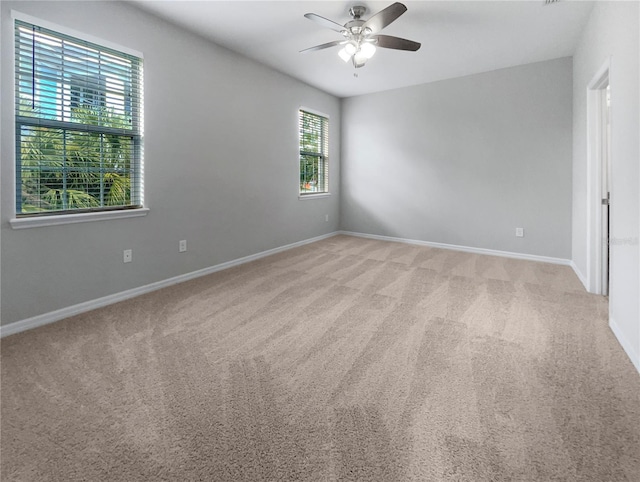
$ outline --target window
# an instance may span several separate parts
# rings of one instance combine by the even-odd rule
[[[299,110],[299,119],[300,159],[300,180],[299,193],[302,195],[322,193],[328,193],[328,118],[302,110]]]
[[[141,121],[142,99],[142,62],[140,58],[28,23],[16,19],[15,28],[16,151],[16,216],[22,217],[134,208],[142,207]]]

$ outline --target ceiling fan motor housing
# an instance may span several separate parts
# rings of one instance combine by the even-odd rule
[[[355,20],[359,20],[361,16],[365,14],[367,9],[365,6],[354,6],[349,9],[349,15],[353,17]]]
[[[365,22],[362,20],[354,20],[347,22],[344,26],[346,30],[343,34],[347,37],[362,35],[366,35],[371,33],[370,29],[366,28],[363,30],[362,26]]]

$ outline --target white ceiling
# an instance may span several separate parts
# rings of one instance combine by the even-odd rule
[[[219,44],[338,97],[346,97],[413,85],[572,55],[581,32],[588,19],[593,2],[564,0],[546,6],[544,0],[528,1],[403,1],[409,10],[381,33],[421,42],[423,46],[416,53],[379,48],[373,58],[362,68],[357,70],[340,60],[337,47],[303,54],[298,52],[303,49],[342,38],[339,33],[320,26],[304,17],[305,13],[312,12],[341,24],[350,20],[348,9],[354,5],[364,5],[368,9],[365,20],[394,1],[343,0],[339,1],[160,1],[132,0],[137,6],[197,33]]]

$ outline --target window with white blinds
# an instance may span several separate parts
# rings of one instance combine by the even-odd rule
[[[326,117],[303,110],[299,110],[300,174],[300,182],[299,191],[300,195],[323,193],[329,193],[329,159],[328,155],[329,145],[329,121]]]
[[[15,28],[16,181],[16,215],[20,217],[135,208],[142,208],[142,148],[141,144],[142,80],[142,60],[137,57],[28,23],[16,19]]]

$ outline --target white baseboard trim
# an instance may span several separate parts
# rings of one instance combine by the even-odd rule
[[[327,234],[289,244],[233,260],[150,284],[128,290],[85,302],[15,322],[0,327],[0,338],[48,324],[79,314],[122,301],[163,288],[230,268],[301,246],[335,236],[340,232],[332,232]]]
[[[579,280],[585,288],[588,293],[589,289],[586,277],[583,274],[573,260],[570,260],[570,265]]]
[[[634,351],[633,347],[629,341],[625,336],[613,318],[610,318],[609,325],[611,329],[615,336],[634,366],[640,375],[640,355]]]
[[[337,234],[341,234],[372,239],[410,244],[473,253],[534,261],[554,264],[571,266],[572,261],[568,259],[542,256],[489,249],[464,246],[418,240],[393,237],[346,231],[341,231]]]

